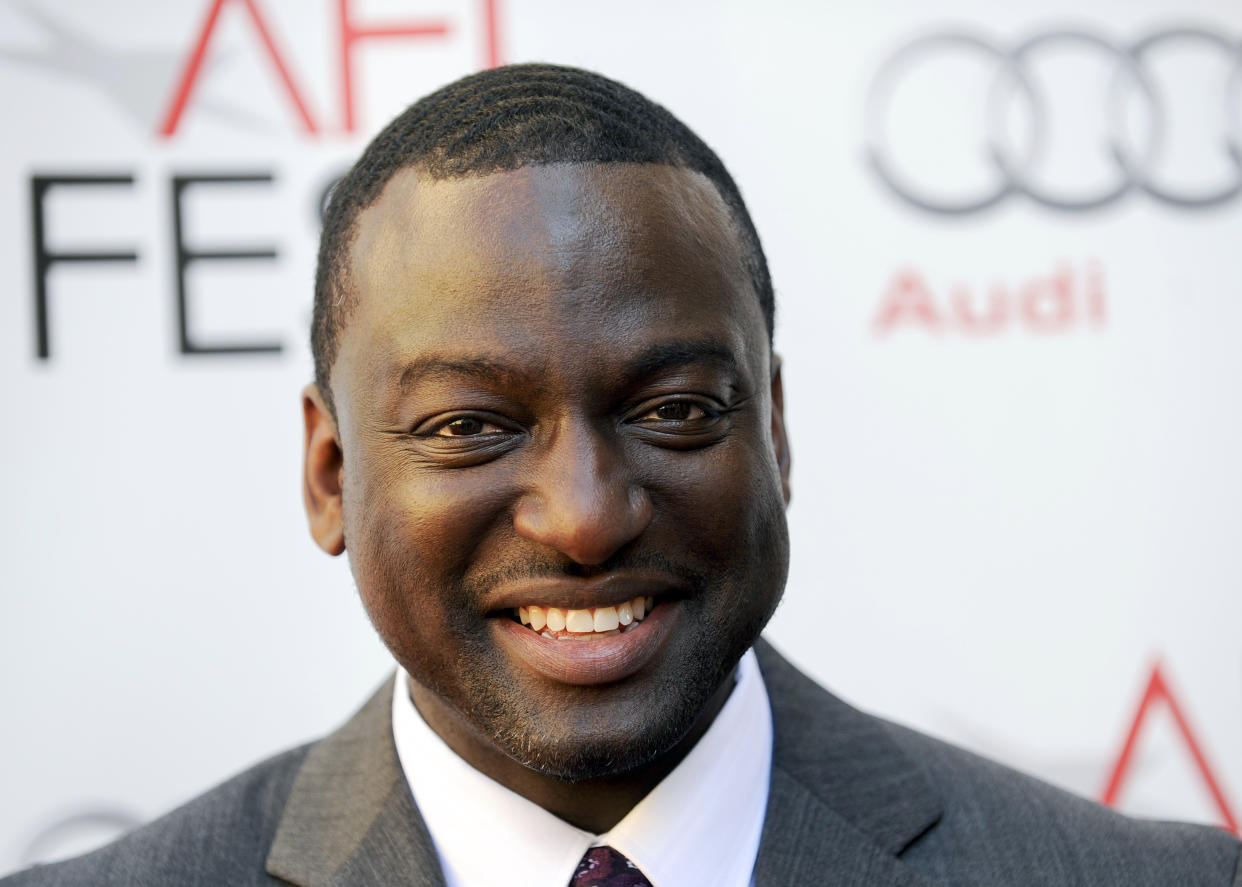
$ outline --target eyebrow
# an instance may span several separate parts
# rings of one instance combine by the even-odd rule
[[[738,373],[738,361],[732,350],[718,339],[679,340],[653,344],[630,359],[619,377],[626,386],[636,385],[653,376],[687,365],[707,363],[729,373]],[[403,389],[416,384],[451,378],[471,378],[483,383],[499,383],[517,386],[535,384],[542,373],[539,364],[521,369],[502,361],[486,357],[459,357],[449,358],[431,355],[408,362],[402,369],[398,384]]]
[[[631,360],[623,375],[627,382],[633,384],[655,375],[684,366],[704,363],[713,365],[724,371],[736,374],[739,368],[736,356],[728,346],[719,340],[707,339],[703,340],[682,340],[655,344],[645,349]]]
[[[452,377],[467,377],[486,383],[505,383],[524,384],[530,381],[528,373],[501,362],[484,357],[464,358],[441,358],[433,355],[417,359],[404,366],[398,384],[403,389],[415,384]]]

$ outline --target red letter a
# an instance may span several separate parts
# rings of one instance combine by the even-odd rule
[[[1223,824],[1235,834],[1239,834],[1239,826],[1177,701],[1169,689],[1158,663],[1154,667],[1134,720],[1101,799],[1104,804],[1111,806],[1116,802],[1123,782],[1129,770],[1139,733],[1156,700],[1164,702],[1172,715],[1176,726],[1222,818]]]
[[[898,273],[890,285],[875,319],[876,334],[884,334],[904,321],[924,325],[929,331],[938,332],[942,321],[923,279],[917,272],[906,270]]]
[[[176,89],[172,103],[159,131],[162,136],[169,137],[175,132],[201,69],[209,42],[220,17],[221,10],[228,0],[213,0],[206,21]],[[271,34],[259,12],[254,0],[236,0],[244,5],[257,32],[307,132],[316,133],[316,126],[275,44]]]

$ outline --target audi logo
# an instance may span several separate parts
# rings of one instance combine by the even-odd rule
[[[865,96],[866,159],[881,182],[902,201],[927,212],[949,215],[974,214],[1019,197],[1056,211],[1095,211],[1139,193],[1161,205],[1198,210],[1230,203],[1242,192],[1242,41],[1205,27],[1174,27],[1152,32],[1124,45],[1087,29],[1059,29],[1038,33],[1009,46],[968,31],[945,31],[922,36],[902,46],[879,67]]]

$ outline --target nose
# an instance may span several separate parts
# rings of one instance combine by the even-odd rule
[[[614,442],[585,422],[568,422],[556,430],[551,439],[537,449],[529,484],[517,502],[514,517],[515,531],[522,537],[553,548],[579,564],[596,567],[641,534],[651,521],[653,510],[650,498],[644,489],[635,483],[623,454]]]

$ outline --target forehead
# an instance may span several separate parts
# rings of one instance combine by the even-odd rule
[[[350,256],[350,274],[358,301],[343,337],[341,358],[357,367],[364,353],[366,369],[433,350],[489,342],[501,348],[562,343],[621,349],[662,329],[679,338],[696,329],[735,341],[741,351],[760,347],[766,336],[758,301],[745,271],[731,216],[712,183],[700,174],[674,167],[643,164],[555,164],[458,179],[433,180],[412,168],[393,177],[376,203],[361,214]]]

